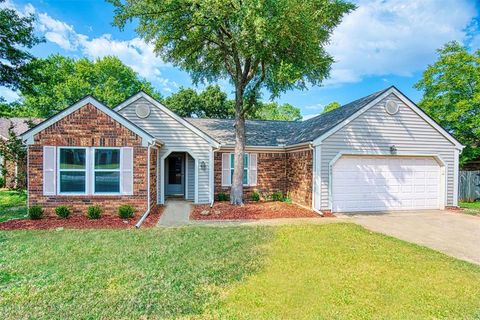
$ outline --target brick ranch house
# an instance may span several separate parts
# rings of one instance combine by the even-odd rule
[[[0,187],[11,188],[25,188],[27,184],[26,161],[16,161],[6,158],[0,154],[0,177],[2,177],[4,182]],[[18,137],[29,129],[31,125],[35,125],[43,121],[43,119],[37,118],[23,118],[14,117],[10,118],[0,118],[0,144],[4,144],[10,139],[10,129],[12,129],[16,137]]]
[[[246,198],[254,190],[261,192],[280,191],[289,195],[293,202],[311,208],[320,213],[325,211],[342,212],[426,209],[440,209],[457,206],[459,154],[463,146],[393,86],[306,121],[246,121],[247,136],[244,179]],[[111,110],[91,97],[87,97],[23,134],[23,138],[28,146],[28,205],[42,205],[49,212],[60,204],[70,205],[76,213],[83,213],[89,205],[100,204],[106,213],[115,214],[120,204],[130,204],[146,216],[148,212],[171,196],[180,197],[198,204],[213,203],[216,193],[229,191],[233,166],[234,133],[232,120],[182,118],[145,93],[140,92]]]

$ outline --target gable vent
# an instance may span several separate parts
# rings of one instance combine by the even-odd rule
[[[388,100],[385,105],[385,109],[388,114],[393,115],[399,112],[399,107],[398,103],[392,100]]]
[[[150,112],[150,106],[149,106],[145,104],[138,104],[135,109],[136,113],[136,115],[140,118],[145,118],[149,116]]]

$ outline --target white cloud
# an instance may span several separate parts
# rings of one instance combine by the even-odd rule
[[[334,84],[356,82],[367,76],[395,75],[408,76],[417,71],[424,69],[428,63],[432,63],[435,56],[435,50],[448,41],[455,40],[463,42],[467,40],[467,27],[478,13],[473,1],[461,0],[447,0],[443,1],[433,0],[412,1],[396,0],[359,0],[357,10],[346,16],[342,23],[334,32],[331,43],[327,49],[333,56],[337,62],[332,67],[331,78],[324,84]]]
[[[158,85],[163,91],[170,92],[179,87],[176,82],[161,77],[161,68],[167,66],[153,51],[153,45],[146,43],[139,38],[134,38],[130,40],[114,40],[110,34],[104,34],[99,37],[91,38],[86,35],[76,32],[73,26],[63,21],[53,18],[47,13],[37,13],[37,10],[30,4],[28,4],[22,8],[17,7],[11,0],[7,0],[6,2],[0,3],[1,6],[10,8],[16,10],[19,14],[24,15],[30,13],[37,14],[37,30],[45,36],[46,40],[57,45],[64,50],[74,53],[79,53],[92,59],[99,58],[109,55],[118,57],[124,63],[129,66],[140,75],[153,83]]]
[[[17,93],[8,88],[4,87],[0,87],[0,97],[1,97],[7,101],[5,102],[11,102],[17,100],[19,97]]]

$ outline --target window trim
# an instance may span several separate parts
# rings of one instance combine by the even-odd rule
[[[123,195],[122,184],[122,163],[123,151],[121,147],[92,147],[91,162],[91,185],[92,195],[109,196],[113,195],[114,196]],[[96,192],[95,187],[95,172],[119,172],[119,192]],[[119,169],[95,169],[95,150],[104,150],[106,149],[115,150],[119,150]]]
[[[243,184],[244,187],[246,187],[250,186],[250,153],[246,153],[245,151],[244,156],[246,156],[248,159],[248,164],[246,168],[245,167],[245,160],[244,163],[244,173],[246,169],[246,184]],[[233,177],[234,165],[233,167],[231,166],[232,162],[232,156],[234,157],[235,154],[233,153],[229,153],[230,174],[230,186],[234,185],[233,184]]]
[[[56,172],[57,178],[56,176],[57,184],[57,195],[66,195],[70,196],[81,195],[87,195],[88,183],[88,147],[68,146],[63,146],[61,147],[57,147]],[[81,149],[85,150],[85,169],[60,169],[60,154],[62,149]],[[61,192],[61,171],[72,172],[85,172],[85,188],[84,192]]]

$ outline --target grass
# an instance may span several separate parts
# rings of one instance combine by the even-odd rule
[[[27,213],[27,209],[26,205],[27,195],[25,190],[14,190],[0,189],[0,222],[4,222],[13,219],[20,219],[25,218]]]
[[[460,202],[460,207],[465,209],[464,212],[471,215],[480,215],[480,201],[475,201],[477,202]]]
[[[0,233],[0,313],[3,319],[33,318],[38,319],[154,318],[275,319],[350,319],[383,318],[395,319],[452,318],[472,319],[480,316],[480,267],[448,257],[434,251],[371,232],[352,224],[328,224],[278,227],[230,227],[220,228],[190,227],[174,229],[51,231],[13,231]]]

